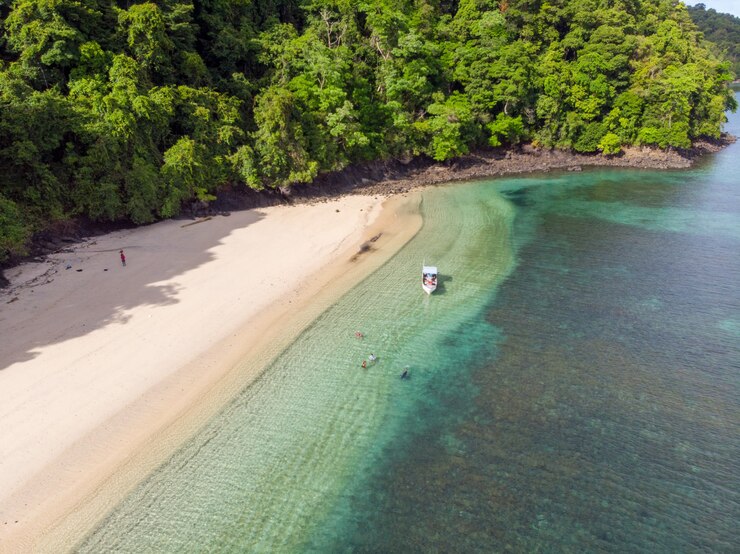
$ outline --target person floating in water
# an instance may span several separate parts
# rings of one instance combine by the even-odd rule
[[[409,368],[410,367],[406,366],[403,371],[400,378],[403,379],[407,379],[410,377],[409,372]]]
[[[122,265],[123,266],[125,267],[126,265],[126,257],[122,249],[119,252]]]
[[[371,353],[369,356],[369,360],[371,363],[375,363],[377,359],[377,357],[373,354]]]
[[[361,366],[362,368],[366,368],[367,366],[367,364],[365,360],[363,360]]]
[[[360,339],[364,338],[364,334],[357,330],[355,334],[356,338]]]

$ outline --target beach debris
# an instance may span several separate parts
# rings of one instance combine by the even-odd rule
[[[382,235],[382,233],[379,233],[360,245],[358,252],[351,257],[349,261],[356,261],[360,255],[372,250],[372,243],[375,243]]]
[[[80,272],[84,271],[82,270],[84,269],[78,269],[75,271]]]
[[[5,303],[9,304],[18,300],[20,299],[18,298],[20,297],[16,296],[12,298],[7,302]]]
[[[182,228],[198,224],[212,219],[212,216],[209,216],[202,218],[192,222],[182,225],[181,224],[181,228]]]
[[[357,253],[354,254],[350,259],[351,262],[355,262],[361,255],[371,250],[371,247],[369,243],[363,243],[360,247]]]

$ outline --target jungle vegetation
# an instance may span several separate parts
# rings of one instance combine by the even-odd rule
[[[0,0],[0,259],[22,252],[32,233],[53,223],[76,217],[141,224],[177,215],[186,201],[209,201],[224,184],[262,189],[311,182],[316,175],[368,160],[424,155],[443,162],[473,149],[530,141],[543,147],[618,154],[624,145],[642,144],[668,148],[690,146],[694,138],[719,136],[726,109],[736,107],[726,83],[731,79],[730,63],[719,59],[703,40],[684,5],[675,0]]]
[[[706,9],[705,4],[697,4],[693,6],[688,6],[688,10],[692,19],[707,40],[712,43],[712,49],[720,56],[730,61],[732,65],[732,70],[736,78],[740,77],[740,18],[727,13],[720,13],[713,9]]]

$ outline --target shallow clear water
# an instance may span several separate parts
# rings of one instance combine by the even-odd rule
[[[598,170],[454,185],[424,190],[422,231],[398,254],[319,317],[256,383],[244,390],[208,426],[135,490],[78,548],[84,552],[295,552],[422,552],[433,551],[596,552],[733,551],[740,542],[740,289],[740,145],[734,145],[690,171],[655,172]],[[419,287],[422,261],[440,266],[440,289],[429,299]],[[380,360],[365,370],[359,365],[372,351]],[[729,130],[740,135],[740,118],[734,116]],[[398,379],[403,366],[410,366],[411,380]]]
[[[455,331],[469,319],[481,316],[481,302],[508,273],[512,260],[510,228],[515,210],[501,197],[471,186],[463,190],[443,188],[428,191],[421,207],[427,219],[416,240],[327,311],[285,351],[256,383],[246,389],[192,441],[149,479],[83,544],[82,551],[114,550],[119,551],[179,551],[196,548],[241,551],[248,548],[269,551],[298,549],[321,519],[357,484],[361,471],[405,425],[413,425],[417,401],[424,401],[425,390],[437,388],[452,366],[476,354],[479,337],[470,336],[454,347]],[[421,266],[425,259],[442,267],[435,298],[426,297],[420,286]],[[363,370],[360,363],[373,352],[379,360]],[[410,366],[411,380],[399,379],[404,366]],[[355,337],[356,329],[365,333],[361,341]],[[464,212],[464,222],[455,220]]]

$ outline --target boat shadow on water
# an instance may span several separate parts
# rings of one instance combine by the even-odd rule
[[[447,293],[446,287],[446,283],[451,282],[454,278],[450,275],[446,275],[438,272],[437,279],[437,286],[435,290],[431,296],[440,295]]]

